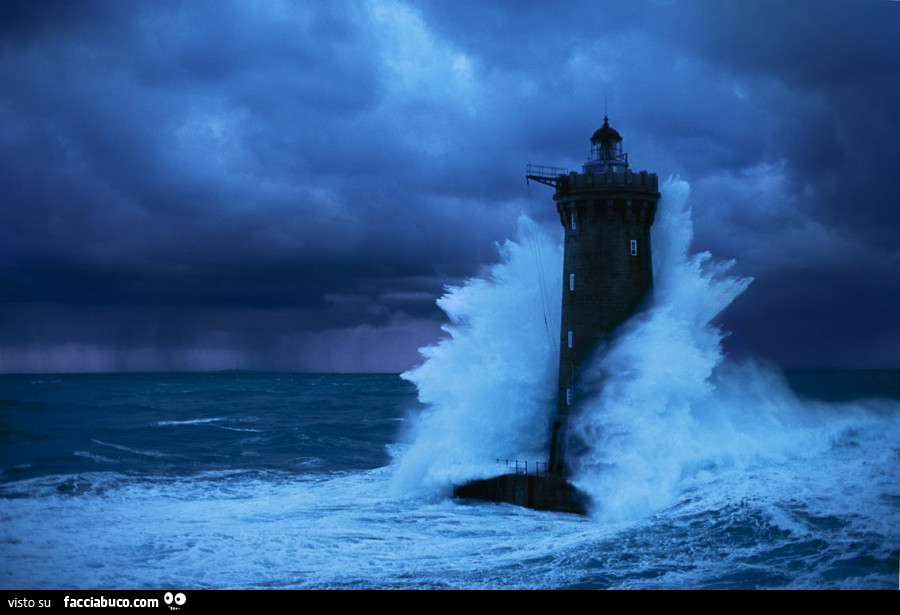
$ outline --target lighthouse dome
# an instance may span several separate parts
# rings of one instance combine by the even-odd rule
[[[601,173],[609,171],[618,172],[625,171],[628,167],[627,155],[622,150],[622,137],[616,130],[609,125],[608,118],[604,117],[603,125],[593,135],[590,140],[591,144],[591,156],[583,167],[584,172]]]
[[[608,118],[604,116],[604,122],[601,128],[595,131],[591,139],[592,142],[603,141],[622,141],[621,135],[613,128],[609,126]]]

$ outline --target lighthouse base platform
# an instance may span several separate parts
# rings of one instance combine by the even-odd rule
[[[504,474],[492,478],[476,480],[453,488],[453,496],[459,498],[513,504],[531,509],[587,515],[590,498],[561,477],[550,475]]]

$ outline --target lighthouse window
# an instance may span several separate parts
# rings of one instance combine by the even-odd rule
[[[568,333],[568,347],[571,348],[573,347],[573,331],[569,330]]]
[[[569,289],[570,291],[574,291],[575,287],[575,275],[574,273],[570,273],[569,278]]]
[[[638,252],[638,244],[637,240],[630,240],[630,252],[631,256],[637,256]]]
[[[566,390],[566,404],[567,406],[571,405],[572,401],[572,391],[571,387],[567,387]]]
[[[574,210],[571,214],[571,230],[576,230],[576,218]]]

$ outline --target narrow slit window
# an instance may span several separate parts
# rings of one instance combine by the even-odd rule
[[[575,288],[575,275],[574,273],[570,273],[569,278],[569,290],[574,292]]]
[[[572,348],[573,346],[573,331],[569,329],[568,334],[568,348]]]
[[[572,402],[572,391],[571,387],[567,387],[566,390],[566,406],[570,406]]]
[[[631,240],[630,241],[630,252],[631,256],[637,256],[638,252],[638,241],[633,239]]]
[[[575,211],[572,211],[570,219],[571,223],[571,230],[576,230],[576,216]]]

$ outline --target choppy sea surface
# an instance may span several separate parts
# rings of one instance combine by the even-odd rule
[[[0,588],[9,589],[391,588],[504,589],[842,588],[897,589],[900,576],[900,370],[781,370],[757,361],[734,361],[725,355],[716,316],[751,284],[706,253],[692,254],[687,184],[677,181],[666,184],[653,231],[654,305],[634,317],[594,358],[581,379],[569,431],[580,447],[570,462],[570,479],[596,503],[588,517],[528,510],[510,505],[460,502],[449,497],[454,483],[498,473],[497,458],[545,461],[552,417],[558,349],[561,248],[526,219],[486,274],[448,291],[438,302],[447,315],[446,337],[423,351],[423,364],[401,376],[249,373],[42,375],[0,375]]]
[[[863,430],[848,429],[815,456],[763,461],[740,471],[723,470],[687,487],[670,504],[642,518],[615,521],[528,510],[506,505],[460,503],[439,490],[405,496],[392,487],[399,438],[409,413],[417,411],[415,388],[395,375],[213,374],[0,376],[0,412],[3,433],[0,484],[0,584],[4,589],[85,588],[897,588],[900,535],[900,464],[897,442]],[[900,396],[899,372],[808,372],[790,373],[792,383],[807,396]]]

